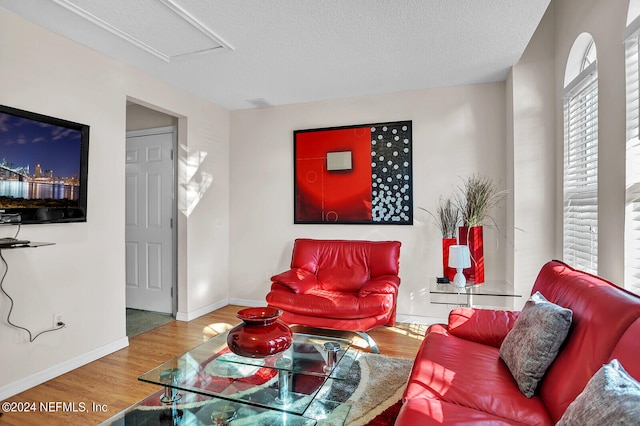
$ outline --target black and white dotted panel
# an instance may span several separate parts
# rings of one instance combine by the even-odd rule
[[[411,147],[411,121],[376,125],[371,127],[372,187],[372,218],[374,223],[407,224],[412,224],[412,175],[411,160],[412,156]]]

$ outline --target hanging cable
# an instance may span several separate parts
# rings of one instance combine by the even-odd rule
[[[14,237],[12,238],[17,239],[19,233],[21,229],[21,224],[16,225],[18,226],[18,228]]]
[[[32,342],[38,337],[42,334],[59,330],[65,327],[64,323],[56,327],[42,331],[34,335],[32,333],[29,329],[15,324],[11,322],[10,318],[14,305],[14,301],[12,297],[6,292],[3,286],[5,278],[8,272],[8,264],[5,259],[3,255],[1,248],[0,250],[0,258],[5,266],[5,270],[0,280],[0,291],[8,298],[10,302],[10,306],[8,314],[6,319],[8,324],[16,328],[23,330],[27,332],[29,336],[29,341]],[[16,235],[17,238],[17,232]]]

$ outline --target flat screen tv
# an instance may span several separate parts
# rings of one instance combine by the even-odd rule
[[[89,126],[61,119],[0,105],[0,223],[20,223],[25,224],[71,222],[85,222],[87,218],[87,193]]]

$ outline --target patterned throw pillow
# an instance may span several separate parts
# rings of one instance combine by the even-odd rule
[[[560,347],[568,334],[572,319],[572,311],[548,301],[537,291],[526,303],[524,308],[500,347],[500,355],[516,381],[521,392],[528,398],[532,397],[540,380],[557,355]]]
[[[628,374],[615,358],[609,363],[600,368],[589,381],[583,390],[569,406],[557,425],[563,426],[616,425],[636,425],[640,420],[640,383]]]

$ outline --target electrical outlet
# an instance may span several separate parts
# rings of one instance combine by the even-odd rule
[[[60,327],[60,326],[64,325],[63,318],[62,314],[54,314],[53,317],[53,327],[56,328]]]

